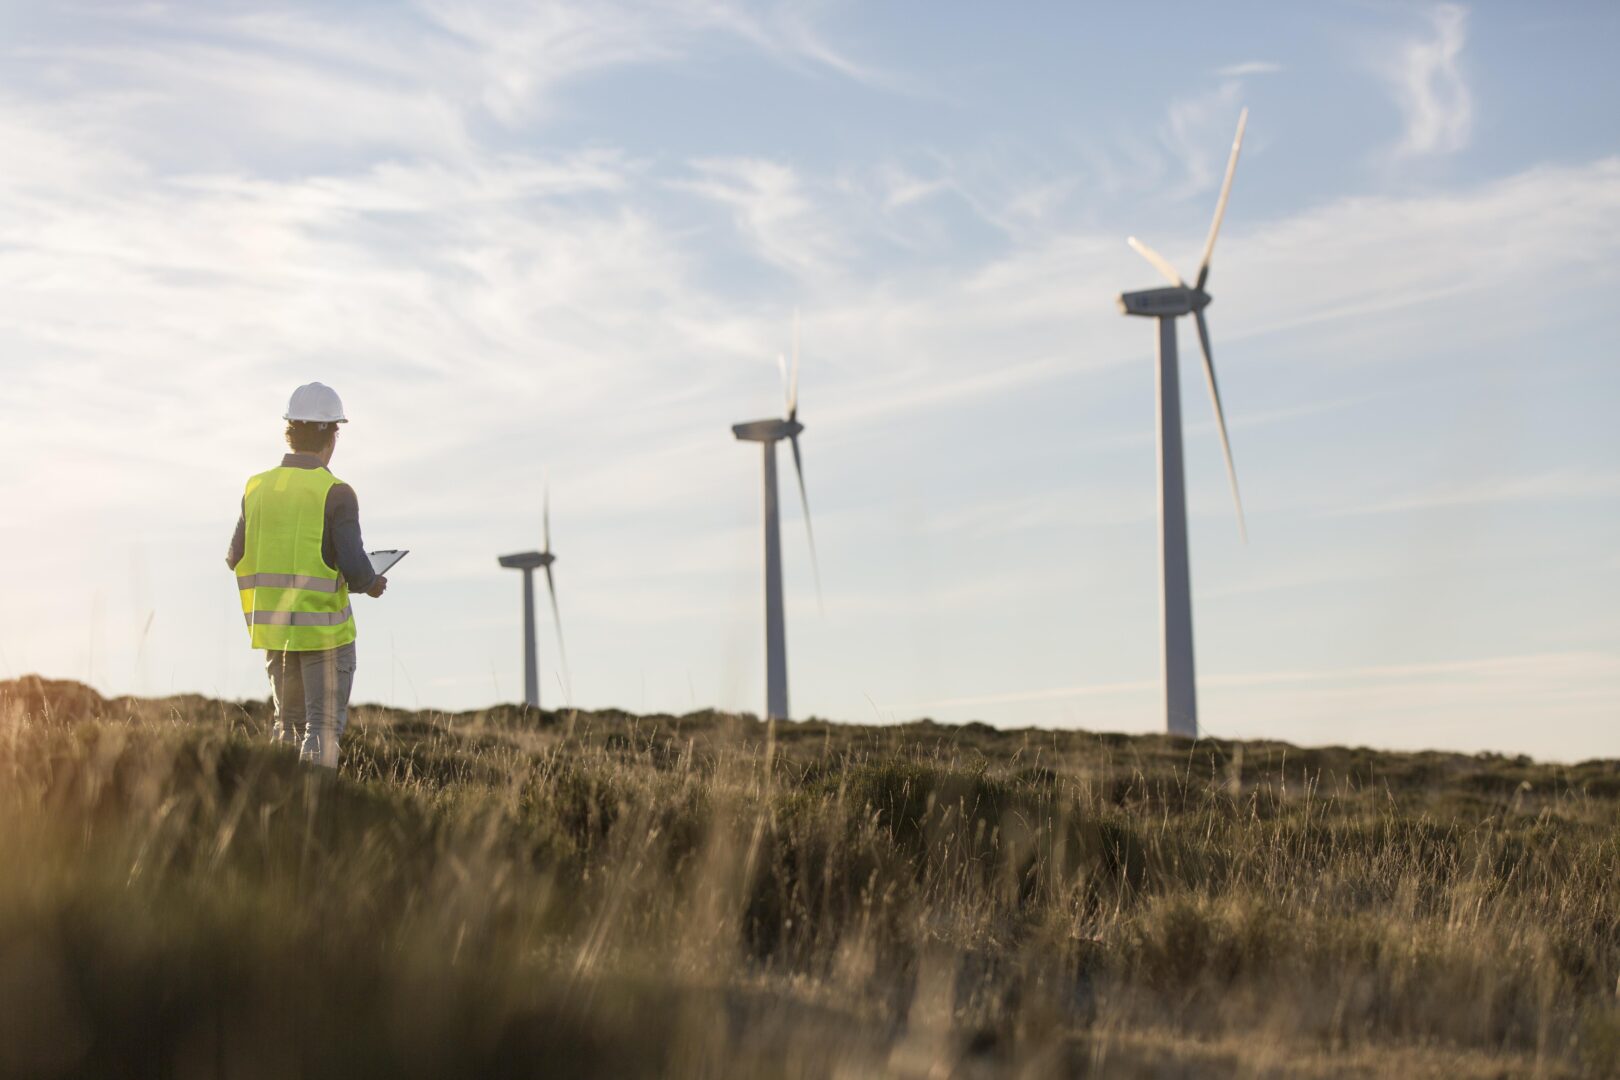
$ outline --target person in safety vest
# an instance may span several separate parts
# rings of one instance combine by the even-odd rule
[[[356,630],[350,603],[351,590],[380,598],[387,586],[386,578],[375,573],[363,546],[356,494],[328,471],[340,425],[347,422],[340,399],[334,390],[316,381],[296,388],[286,411],[286,438],[291,450],[277,467],[249,478],[226,562],[235,574],[252,647],[264,650],[276,717],[271,739],[297,745],[301,726],[300,759],[335,770],[356,666]]]

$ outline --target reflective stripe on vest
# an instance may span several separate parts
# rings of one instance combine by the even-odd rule
[[[259,625],[282,626],[336,626],[352,618],[352,609],[346,605],[340,612],[266,611],[256,611],[246,614],[245,618],[249,626]]]
[[[346,584],[323,557],[326,496],[339,481],[325,468],[303,469],[283,466],[249,478],[243,500],[245,527],[243,557],[235,569],[243,614],[253,647],[268,650],[313,651],[339,647],[355,640],[355,628]]]
[[[305,575],[287,574],[258,573],[247,575],[238,575],[237,580],[239,590],[251,589],[256,587],[294,589],[304,589],[313,591],[335,593],[340,585],[336,579],[323,579]]]

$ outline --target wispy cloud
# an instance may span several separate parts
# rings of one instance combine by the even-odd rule
[[[96,86],[102,108],[117,102],[122,116],[105,131],[114,144],[143,143],[147,153],[183,131],[208,138],[217,161],[228,154],[287,167],[297,147],[347,150],[354,157],[373,150],[467,156],[478,126],[519,128],[552,118],[561,109],[565,91],[582,81],[628,68],[674,64],[728,50],[764,55],[784,68],[898,90],[904,81],[845,54],[827,40],[812,8],[792,1],[759,6],[722,0],[666,0],[652,5],[625,0],[482,0],[476,4],[431,0],[378,8],[297,2],[248,13],[199,0],[108,8],[95,14],[99,32],[13,45],[12,89],[33,81],[57,87],[64,71],[74,71],[74,82]]]
[[[1171,101],[1160,137],[1163,144],[1181,164],[1185,177],[1178,193],[1183,196],[1195,194],[1214,187],[1222,177],[1230,144],[1228,133],[1235,123],[1241,103],[1242,82],[1231,77],[1211,91]]]
[[[1363,516],[1443,509],[1456,507],[1528,502],[1560,502],[1620,498],[1620,473],[1566,469],[1525,476],[1501,477],[1463,487],[1430,491],[1329,511],[1328,516]]]
[[[735,226],[761,260],[801,275],[822,271],[833,264],[839,250],[834,223],[820,211],[797,173],[787,165],[762,159],[741,157],[702,159],[691,161],[692,177],[669,181],[669,186],[724,205],[732,211]]]
[[[1393,92],[1406,122],[1404,133],[1394,149],[1395,156],[1406,157],[1456,152],[1468,145],[1473,119],[1472,95],[1459,66],[1466,39],[1468,9],[1456,4],[1442,4],[1429,12],[1430,36],[1406,43],[1382,70]]]
[[[779,60],[821,68],[857,83],[894,92],[916,94],[920,92],[911,80],[861,60],[834,45],[811,16],[821,4],[782,0],[771,4],[729,3],[724,0],[690,0],[690,6],[706,24],[722,28],[749,42]]]
[[[1271,61],[1251,60],[1225,66],[1215,69],[1215,74],[1224,78],[1238,78],[1255,75],[1270,74],[1281,72],[1283,68],[1281,64]]]
[[[1223,302],[1222,325],[1241,310],[1246,331],[1270,333],[1329,322],[1346,325],[1375,314],[1420,309],[1500,288],[1509,278],[1534,288],[1550,273],[1568,282],[1599,281],[1584,253],[1620,247],[1620,158],[1605,158],[1575,168],[1541,167],[1474,187],[1412,197],[1360,197],[1332,201],[1254,230],[1239,243],[1229,221],[1216,262],[1216,275],[1233,272],[1240,261],[1245,274],[1263,276],[1271,285],[1270,292],[1233,294]],[[1167,242],[1161,248],[1175,261],[1175,247]],[[1199,237],[1186,237],[1181,246],[1189,250]]]
[[[679,4],[657,11],[639,10],[620,3],[523,3],[512,0],[474,5],[427,0],[421,8],[437,25],[465,42],[479,57],[481,104],[502,123],[519,123],[533,111],[551,105],[553,90],[586,74],[629,65],[672,59],[685,43],[683,36],[691,30],[693,13]]]
[[[901,209],[928,199],[952,188],[950,180],[942,176],[923,177],[916,175],[913,171],[893,162],[887,162],[877,168],[875,178],[883,209],[890,211]]]
[[[976,168],[970,176],[956,168],[952,169],[950,187],[986,223],[992,226],[1014,244],[1023,245],[1040,236],[1049,234],[1062,223],[1061,211],[1074,194],[1077,185],[1072,177],[1035,179],[1014,169],[993,166]]]
[[[437,23],[478,48],[483,102],[496,117],[517,123],[533,111],[552,106],[558,87],[581,76],[632,65],[669,62],[692,55],[704,39],[730,38],[785,64],[823,71],[867,85],[899,89],[901,79],[852,57],[830,43],[804,6],[793,2],[757,5],[716,0],[671,0],[653,5],[615,0],[532,2],[500,0],[473,5],[436,0],[425,0],[422,7]]]

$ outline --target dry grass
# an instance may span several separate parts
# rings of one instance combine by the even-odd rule
[[[79,687],[30,681],[0,685],[0,1076],[621,1076],[1606,1076],[1620,1073],[1620,762],[1541,766],[1524,759],[1406,754],[928,725],[865,728],[810,722],[769,730],[745,717],[357,712],[339,777],[312,773],[264,742],[265,706],[194,699],[103,701]]]

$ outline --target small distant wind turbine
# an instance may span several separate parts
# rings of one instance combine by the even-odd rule
[[[502,567],[521,569],[523,574],[525,694],[525,705],[538,710],[540,704],[533,579],[533,571],[538,568],[544,569],[557,636],[559,655],[562,662],[565,687],[568,681],[567,664],[553,575],[551,568],[557,557],[552,553],[549,523],[549,489],[544,495],[543,514],[543,550],[502,556],[497,559]]]
[[[799,318],[795,312],[793,335],[793,360],[791,378],[784,358],[779,357],[786,397],[786,419],[764,419],[733,425],[732,430],[737,440],[762,442],[764,463],[764,535],[767,688],[766,719],[789,719],[789,711],[776,468],[776,443],[785,438],[790,442],[803,508],[813,568],[819,593],[819,576],[798,438],[805,427],[797,421],[799,361]]]
[[[1246,125],[1247,109],[1241,112],[1222,187],[1195,283],[1189,287],[1166,259],[1133,236],[1127,242],[1172,284],[1168,287],[1121,294],[1118,300],[1122,313],[1159,319],[1158,409],[1164,686],[1167,732],[1195,738],[1198,734],[1178,371],[1176,318],[1189,313],[1194,315],[1204,360],[1204,370],[1222,444],[1230,487],[1237,509],[1240,532],[1247,540],[1241,501],[1213,363],[1204,309],[1213,300],[1205,290],[1212,254],[1225,211]]]

